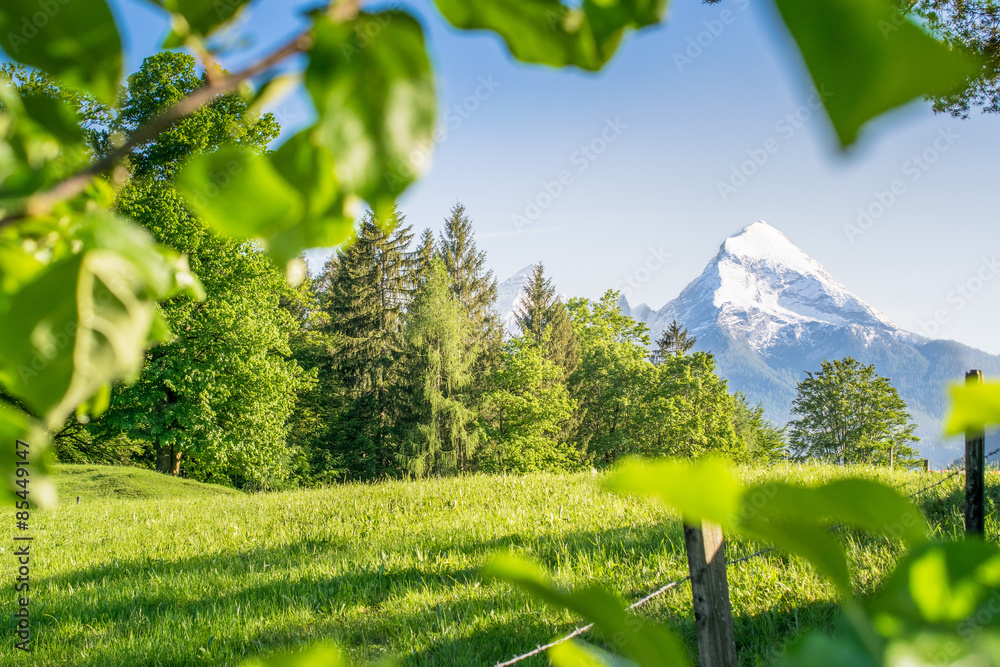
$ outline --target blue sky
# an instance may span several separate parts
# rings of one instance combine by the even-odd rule
[[[714,6],[690,0],[673,5],[666,25],[631,35],[607,69],[596,75],[524,65],[512,61],[496,36],[451,30],[426,1],[406,3],[423,21],[438,76],[441,123],[448,128],[423,179],[401,200],[401,208],[415,228],[438,228],[455,201],[463,201],[475,223],[479,242],[500,279],[541,260],[563,293],[592,297],[632,279],[630,301],[659,308],[701,272],[724,238],[760,218],[780,229],[857,294],[909,330],[959,341],[1000,354],[1000,279],[997,206],[1000,195],[994,164],[1000,148],[1000,118],[975,114],[968,121],[935,114],[921,101],[871,124],[857,146],[845,155],[837,152],[827,120],[811,108],[811,89],[793,46],[777,24],[770,4],[753,0],[726,0]],[[258,0],[242,19],[241,29],[252,37],[251,47],[228,54],[223,62],[232,69],[281,42],[304,24],[296,11],[316,3]],[[167,31],[163,18],[136,0],[114,0],[127,40],[129,71],[136,69]],[[307,124],[313,114],[303,95],[293,95],[272,108],[289,130]],[[642,268],[652,253],[671,255],[660,270],[648,275]]]

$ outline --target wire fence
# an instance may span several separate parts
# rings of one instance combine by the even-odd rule
[[[532,650],[506,661],[496,663],[494,667],[508,667],[545,652],[549,649],[582,635],[594,628],[594,622],[577,628],[568,634],[547,644],[537,646]],[[628,606],[628,610],[634,610],[669,591],[689,581],[691,577],[687,576],[668,583]],[[915,492],[909,494],[908,498],[913,498],[943,484],[953,477],[965,473],[965,469],[957,469],[945,477]],[[733,565],[760,557],[774,551],[775,547],[768,547],[749,555],[732,560],[727,562],[727,567]],[[1000,447],[985,455],[986,460],[1000,452]],[[833,526],[830,530],[834,530],[839,526]]]
[[[532,650],[506,661],[497,663],[494,667],[508,667],[534,656],[542,654],[549,649],[586,633],[594,627],[594,622],[584,626],[578,627],[568,634],[550,643],[538,646]],[[672,581],[626,607],[630,611],[634,610],[672,589],[691,580],[691,575]],[[772,546],[760,550],[752,554],[727,562],[727,566],[738,564],[764,555],[775,550]]]

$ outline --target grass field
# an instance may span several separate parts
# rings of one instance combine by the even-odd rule
[[[548,609],[504,584],[481,582],[477,570],[498,550],[510,550],[542,562],[564,585],[606,581],[629,602],[686,573],[681,524],[652,502],[617,497],[600,490],[601,475],[472,476],[467,478],[343,486],[328,489],[249,495],[139,471],[91,466],[61,466],[56,471],[61,504],[33,516],[31,609],[36,642],[31,656],[13,649],[13,622],[8,616],[0,645],[0,664],[69,666],[126,665],[237,665],[245,659],[326,639],[341,644],[358,660],[395,656],[404,665],[492,665],[574,628],[578,618]],[[833,590],[798,560],[774,553],[729,567],[729,576],[741,663],[761,663],[792,636],[806,628],[828,626],[836,610]],[[857,569],[856,585],[862,594],[873,589],[898,555],[896,543],[851,532],[844,536]],[[960,476],[919,497],[940,535],[961,532]],[[642,614],[671,624],[695,646],[689,587],[680,586],[643,608]],[[814,482],[845,474],[843,468],[813,466],[776,466],[742,471],[749,480],[769,477]],[[913,491],[934,480],[935,475],[860,471]],[[737,541],[729,545],[729,559],[755,552],[759,546]],[[0,546],[3,568],[15,568],[10,540]],[[988,481],[990,499],[997,500],[998,480]],[[998,527],[991,515],[986,529],[995,537]],[[544,665],[544,657],[521,664]]]

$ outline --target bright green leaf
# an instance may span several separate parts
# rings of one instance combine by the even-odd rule
[[[968,431],[975,432],[982,430],[986,425],[996,424],[1000,423],[1000,383],[988,383],[976,385],[956,384],[949,388],[952,405],[946,423],[946,431],[949,435],[963,433]]]
[[[755,538],[770,543],[779,548],[804,558],[822,574],[829,578],[845,596],[851,595],[851,581],[844,549],[828,530],[820,526],[806,523],[766,520],[756,515],[743,520],[741,532]]]
[[[580,7],[571,8],[558,0],[501,0],[497,2],[473,3],[456,0],[435,0],[438,8],[450,23],[464,30],[490,30],[501,36],[513,56],[521,61],[558,67],[573,66],[590,71],[599,70],[614,53],[627,29],[644,27],[662,22],[667,0],[585,0]]]
[[[436,119],[436,104],[434,80],[420,25],[412,16],[397,10],[372,14],[364,13],[349,22],[336,23],[323,16],[317,16],[305,81],[319,114],[318,132],[321,140],[336,158],[335,173],[346,193],[355,194],[368,202],[381,218],[385,218],[392,203],[421,172],[423,155],[431,148]]]
[[[80,219],[76,236],[82,248],[75,254],[51,264],[10,298],[9,309],[19,316],[9,317],[0,331],[0,385],[45,418],[45,427],[52,428],[112,380],[137,374],[154,331],[158,330],[156,302],[182,291],[199,297],[200,285],[187,269],[185,262],[174,253],[157,248],[142,228],[96,213]]]
[[[781,15],[798,46],[843,148],[853,144],[862,126],[875,117],[917,98],[944,95],[962,87],[968,79],[981,71],[975,60],[937,41],[903,16],[895,4],[886,0],[827,0],[823,2],[804,2],[800,0],[775,0]]]
[[[24,491],[16,483],[17,460],[27,460],[29,473],[31,477],[29,501],[37,506],[46,507],[55,505],[55,489],[47,478],[48,468],[45,453],[48,446],[48,438],[44,430],[21,411],[4,403],[0,403],[0,453],[0,476],[4,480],[0,487],[0,505],[20,499],[13,496],[16,491]],[[16,451],[27,452],[27,459],[17,458]],[[27,443],[27,447],[16,447],[17,440]]]
[[[784,483],[767,483],[748,489],[743,502],[745,515],[756,515],[803,523],[841,523],[902,539],[913,546],[926,540],[927,527],[925,518],[911,502],[887,486],[874,481],[858,479],[841,479],[814,488],[795,486]]]
[[[175,19],[175,32],[184,35],[191,33],[198,35],[206,36],[235,17],[251,0],[214,0],[210,3],[206,0],[147,0],[154,4],[167,10],[183,20],[180,26]]]
[[[281,654],[264,659],[253,659],[243,663],[240,667],[349,667],[351,663],[345,658],[342,651],[334,646],[323,644],[317,644],[301,652]]]
[[[60,0],[42,4],[34,0],[5,0],[0,7],[0,45],[11,59],[42,70],[68,86],[90,92],[103,101],[112,103],[116,97],[122,69],[122,58],[120,37],[112,14],[105,0]]]
[[[242,147],[231,146],[222,148],[212,153],[195,155],[179,172],[176,183],[179,190],[196,213],[218,232],[240,239],[267,237],[291,227],[302,216],[302,205],[299,194],[275,169],[267,158]]]
[[[497,556],[483,570],[484,576],[509,582],[528,592],[552,606],[567,609],[593,622],[607,641],[644,667],[668,666],[679,667],[690,664],[684,647],[673,634],[665,629],[630,614],[616,597],[602,589],[593,587],[572,591],[566,591],[552,585],[547,576],[536,565],[511,556]]]
[[[695,522],[706,520],[720,524],[725,529],[733,528],[739,514],[744,487],[734,475],[729,465],[717,458],[706,458],[698,461],[676,460],[645,461],[637,459],[626,460],[605,483],[605,488],[618,493],[629,493],[656,497],[682,514],[686,521]]]
[[[995,545],[975,540],[957,542],[929,543],[904,556],[876,599],[869,606],[876,625],[883,634],[892,635],[933,624],[944,626],[954,626],[976,615],[978,626],[1000,627],[1000,614],[996,612],[997,592],[1000,588],[1000,550]],[[976,611],[984,607],[991,607],[986,614],[978,615]]]
[[[572,640],[559,644],[548,650],[547,655],[553,667],[636,667],[636,663],[609,653],[598,648],[577,640]]]

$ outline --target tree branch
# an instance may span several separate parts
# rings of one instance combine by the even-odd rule
[[[149,143],[179,120],[193,113],[218,96],[234,92],[242,83],[294,55],[308,49],[312,44],[311,30],[306,30],[267,56],[237,73],[224,78],[208,82],[139,128],[124,143],[79,172],[58,183],[48,190],[29,197],[23,211],[0,218],[0,229],[28,217],[44,215],[50,213],[54,206],[81,193],[94,177],[111,168],[137,148]]]

